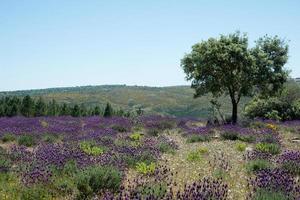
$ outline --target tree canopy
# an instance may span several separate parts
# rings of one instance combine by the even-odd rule
[[[283,67],[287,61],[288,57],[288,46],[285,41],[276,36],[275,37],[265,36],[257,40],[254,48],[249,48],[248,39],[248,35],[238,32],[228,35],[222,35],[218,38],[210,38],[206,41],[201,42],[192,46],[192,51],[182,59],[181,64],[186,74],[186,79],[192,81],[191,87],[195,89],[195,98],[203,95],[207,93],[212,93],[216,98],[223,94],[229,94],[232,104],[232,122],[237,123],[237,112],[238,104],[242,96],[249,96],[257,92],[267,95],[280,91],[284,82],[287,80],[288,73]]]

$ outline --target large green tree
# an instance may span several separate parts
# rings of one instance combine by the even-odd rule
[[[288,46],[285,41],[277,37],[264,36],[257,41],[254,48],[249,48],[247,34],[236,33],[227,35],[222,35],[218,38],[210,38],[206,41],[201,42],[192,46],[192,51],[182,59],[181,64],[186,74],[186,79],[191,81],[191,87],[195,89],[195,98],[203,95],[207,93],[212,93],[214,97],[218,97],[224,94],[228,94],[231,99],[232,107],[232,123],[236,123],[238,115],[238,105],[242,96],[249,96],[257,92],[261,92],[266,95],[270,95],[277,92],[281,89],[283,84],[287,79],[288,74],[283,67],[287,61],[288,57]]]

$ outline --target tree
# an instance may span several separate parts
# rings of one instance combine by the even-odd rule
[[[266,36],[261,38],[256,42],[256,46],[251,49],[248,46],[248,35],[237,33],[226,35],[222,35],[218,38],[212,38],[197,44],[192,47],[192,51],[182,59],[181,64],[186,75],[186,80],[192,80],[191,87],[195,89],[195,98],[211,92],[215,98],[227,93],[231,99],[232,107],[232,123],[237,123],[238,105],[242,96],[248,96],[253,95],[255,91],[269,95],[279,91],[286,80],[288,74],[283,68],[288,58],[288,46],[285,41],[278,38],[277,36],[273,37]]]
[[[46,113],[46,104],[42,98],[41,96],[37,101],[35,105],[35,110],[34,108],[35,112],[35,116],[44,116]]]
[[[73,117],[79,117],[80,115],[80,108],[77,104],[75,105],[74,106],[72,109],[71,114]]]
[[[104,115],[102,116],[107,117],[111,117],[113,114],[113,110],[110,104],[108,102],[107,104],[104,111]]]
[[[60,116],[66,116],[70,114],[70,110],[66,103],[63,103],[63,104],[60,109]]]
[[[22,115],[26,117],[30,117],[33,116],[34,110],[34,102],[32,98],[28,95],[26,95],[23,99],[22,101],[21,110]]]
[[[49,104],[48,106],[48,110],[47,113],[48,111],[47,115],[50,116],[57,116],[58,112],[58,106],[57,102],[53,99],[52,100]]]
[[[100,115],[101,111],[99,106],[95,106],[94,110],[93,111],[93,115],[98,116]]]

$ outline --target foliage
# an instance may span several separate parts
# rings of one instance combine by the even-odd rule
[[[260,96],[254,98],[246,105],[245,109],[245,113],[247,117],[253,118],[257,117],[280,121],[281,120],[288,120],[299,119],[300,115],[300,88],[299,84],[289,81],[285,86],[283,92],[271,98],[267,98]]]
[[[33,187],[27,187],[22,190],[20,199],[23,200],[40,200],[49,199],[50,195],[48,193],[46,189],[39,185],[37,185]]]
[[[279,154],[280,152],[280,146],[278,144],[270,143],[259,143],[257,144],[256,144],[255,148],[259,151],[267,153],[275,154]]]
[[[288,199],[282,192],[270,191],[266,189],[259,189],[259,190],[255,192],[254,197],[251,199],[256,200],[288,200]]]
[[[9,133],[4,134],[1,138],[2,142],[5,142],[3,143],[7,142],[11,142],[15,140],[16,139],[14,135]]]
[[[94,156],[98,156],[102,154],[103,152],[104,154],[104,149],[99,146],[97,146],[94,142],[90,141],[84,141],[80,143],[80,149],[87,154]]]
[[[221,35],[220,38],[210,38],[206,41],[196,44],[192,48],[192,52],[186,55],[182,60],[181,65],[183,67],[187,80],[192,80],[192,86],[195,90],[195,97],[198,97],[209,92],[216,96],[226,93],[230,96],[232,104],[232,122],[236,124],[237,118],[237,107],[242,96],[251,95],[256,87],[265,94],[280,90],[287,78],[287,74],[283,67],[287,61],[288,45],[276,36],[272,37],[265,36],[257,41],[256,45],[253,49],[249,49],[248,44],[248,37],[237,32],[236,33],[227,35]]]
[[[140,133],[134,133],[129,136],[131,140],[136,141],[140,141],[142,139],[143,135]]]
[[[23,135],[18,138],[18,143],[19,145],[23,145],[27,147],[31,147],[35,145],[36,143],[36,142],[35,138],[31,135]]]
[[[225,131],[221,133],[221,137],[225,140],[237,140],[239,137],[237,132],[231,131]]]
[[[272,168],[272,164],[269,161],[261,159],[250,160],[246,165],[246,168],[249,173],[252,172],[257,172],[261,170],[268,169]]]
[[[210,141],[211,138],[207,135],[198,135],[194,134],[189,136],[188,137],[187,142],[190,143],[201,142]]]
[[[237,150],[242,152],[246,150],[247,145],[244,143],[237,143],[235,146]]]
[[[103,190],[109,190],[113,192],[118,190],[121,184],[122,176],[121,172],[120,171],[113,167],[108,167],[97,166],[93,167],[90,167],[82,172],[78,174],[77,178],[76,179],[76,184],[78,191],[79,189],[78,199],[86,199],[92,195],[93,193],[97,193]]]
[[[113,114],[113,110],[110,104],[108,103],[107,103],[105,108],[103,116],[106,117],[111,117]]]
[[[151,162],[150,164],[146,164],[145,162],[138,162],[136,165],[136,170],[140,173],[146,175],[153,174],[155,171],[156,167],[155,163]]]
[[[199,151],[192,151],[190,152],[189,152],[187,156],[187,160],[191,162],[201,161],[202,159],[202,157]]]

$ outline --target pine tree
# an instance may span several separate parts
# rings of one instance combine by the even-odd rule
[[[28,95],[27,95],[23,98],[21,108],[21,114],[26,117],[30,117],[33,116],[34,110],[34,100]]]
[[[78,105],[77,104],[75,105],[74,106],[72,109],[71,114],[73,117],[79,117],[80,115],[80,109]]]
[[[42,98],[40,97],[36,103],[35,106],[35,115],[36,117],[41,116],[45,116],[46,112],[46,104]]]
[[[95,106],[93,113],[93,115],[98,116],[99,116],[101,111],[100,112],[100,107],[99,106]]]
[[[104,115],[102,116],[107,117],[111,117],[113,114],[113,110],[110,104],[108,102],[105,108]]]
[[[61,116],[65,116],[70,115],[70,109],[65,102],[62,106],[61,106],[59,115]]]

